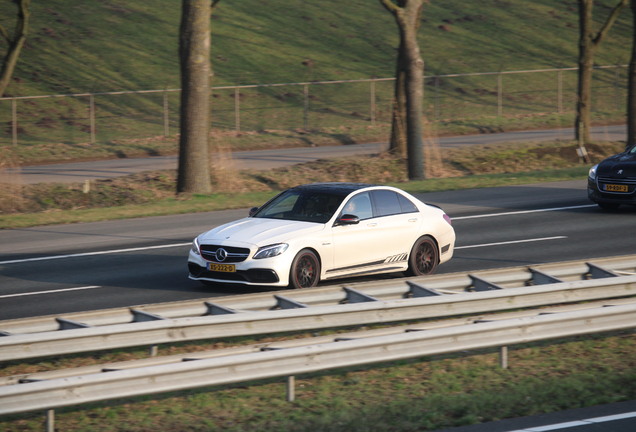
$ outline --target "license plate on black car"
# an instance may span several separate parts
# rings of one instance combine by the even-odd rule
[[[628,192],[628,186],[626,185],[606,184],[605,184],[603,188],[605,191],[612,192]]]

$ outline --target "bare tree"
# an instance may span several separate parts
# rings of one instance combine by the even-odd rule
[[[211,70],[210,57],[210,24],[212,9],[221,0],[182,0],[182,13],[180,29],[179,50],[181,77],[180,137],[177,188],[177,193],[210,193],[212,189],[210,177],[209,147]]]
[[[579,0],[579,41],[578,74],[577,105],[575,125],[575,134],[581,153],[581,157],[587,161],[585,146],[590,140],[592,90],[592,77],[594,57],[601,43],[615,22],[620,12],[629,0],[620,0],[610,13],[599,31],[595,33],[592,28],[593,24],[593,10],[594,0]]]
[[[627,112],[627,138],[626,147],[630,147],[636,144],[636,0],[632,0],[630,3],[632,14],[632,50],[628,73],[628,89]]]
[[[15,0],[18,10],[15,29],[12,36],[9,31],[0,25],[0,34],[2,38],[7,44],[7,51],[0,66],[0,98],[4,95],[9,84],[18,61],[19,56],[26,40],[29,28],[30,12],[30,0]]]
[[[422,132],[424,81],[424,62],[420,53],[417,37],[424,0],[380,0],[381,4],[393,15],[399,28],[400,38],[397,61],[395,89],[395,100],[392,124],[391,143],[391,151],[402,156],[406,153],[408,165],[408,175],[410,180],[424,179],[423,141]]]

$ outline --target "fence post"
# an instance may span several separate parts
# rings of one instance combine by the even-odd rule
[[[304,130],[308,130],[308,122],[309,100],[309,89],[308,84],[304,84],[304,101],[303,122],[303,126]]]
[[[163,112],[164,126],[164,136],[167,137],[169,136],[169,107],[168,94],[167,89],[165,90],[163,94],[163,108],[164,114]]]
[[[439,76],[435,76],[434,85],[435,90],[434,103],[434,111],[435,121],[439,121],[441,112],[440,105],[440,80]]]
[[[12,142],[14,146],[17,146],[18,142],[18,134],[17,113],[17,102],[16,98],[12,98],[11,105],[12,103]]]
[[[237,86],[234,90],[234,95],[235,123],[235,127],[237,135],[240,134],[241,130],[240,123],[240,94],[239,89]]]
[[[501,117],[503,114],[503,83],[502,76],[503,76],[500,72],[497,76],[497,88],[498,86],[497,94],[498,102],[497,100],[498,106],[498,117]]]
[[[90,133],[90,142],[91,144],[95,144],[96,140],[96,130],[95,111],[95,107],[94,96],[92,93],[89,97],[89,111]]]
[[[620,72],[618,68],[616,68],[615,71],[614,87],[615,93],[615,110],[619,110],[621,104],[619,94],[620,96],[620,91],[619,84],[618,86]]]
[[[563,111],[563,79],[562,74],[563,76],[562,70],[557,71],[557,109],[560,115]]]
[[[376,125],[375,111],[376,113],[376,101],[375,80],[371,80],[370,85],[370,118],[372,126]]]

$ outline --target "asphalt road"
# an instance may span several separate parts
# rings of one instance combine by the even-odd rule
[[[115,159],[98,161],[29,166],[7,169],[3,181],[27,184],[47,182],[69,183],[90,180],[112,178],[150,170],[177,169],[177,156],[154,156],[156,157]],[[344,157],[377,153],[386,147],[386,143],[373,143],[335,146],[293,148],[287,149],[233,152],[233,161],[238,169],[268,169],[328,158]],[[448,148],[509,142],[524,141],[570,140],[574,138],[573,129],[557,129],[446,137],[439,138],[439,145],[443,148]],[[595,127],[592,131],[592,139],[620,141],[626,139],[626,125]]]
[[[197,234],[214,226],[246,215],[248,209],[105,222],[0,230],[0,320],[69,312],[219,296],[253,292],[259,289],[231,285],[208,288],[186,278],[186,258],[190,242]],[[576,181],[423,194],[419,198],[443,207],[452,218],[458,237],[454,259],[440,267],[440,273],[459,272],[569,260],[630,254],[635,252],[632,232],[635,209],[623,208],[616,212],[607,213],[588,202],[585,193],[585,180]]]
[[[258,291],[258,289],[232,286],[205,287],[186,278],[186,258],[191,239],[200,232],[224,222],[244,216],[248,209],[106,222],[0,230],[0,320],[169,301],[206,298]],[[442,206],[452,218],[458,237],[455,257],[440,268],[440,273],[459,272],[569,260],[635,254],[633,224],[636,208],[622,208],[615,212],[605,212],[588,202],[585,193],[585,179],[575,181],[422,194],[419,199]],[[621,404],[456,429],[452,432],[572,431],[577,432],[610,431],[619,432],[636,430],[634,401]],[[392,274],[384,278],[400,277]]]

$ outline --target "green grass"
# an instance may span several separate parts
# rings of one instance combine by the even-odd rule
[[[375,0],[305,2],[290,8],[291,2],[246,0],[219,2],[212,21],[213,86],[362,79],[393,76],[398,33],[392,16]],[[152,3],[135,0],[120,4],[93,1],[77,4],[54,0],[32,3],[32,28],[7,96],[22,96],[180,88],[177,50],[180,4],[172,0],[158,0]],[[578,27],[576,2],[506,0],[482,3],[455,0],[426,4],[419,38],[428,76],[436,75],[576,67]],[[497,76],[443,78],[437,87],[429,79],[425,94],[428,117],[442,125],[469,132],[521,128],[526,116],[550,116],[557,111],[557,73],[528,75],[506,75],[503,79],[503,121],[498,117]],[[88,97],[18,101],[19,147],[65,144],[64,150],[55,157],[91,157],[84,152],[73,155],[73,147],[82,148],[89,140]],[[112,145],[116,140],[162,136],[163,94],[152,95],[100,96],[96,98],[97,120],[98,157],[118,155]],[[370,126],[368,84],[312,86],[308,128],[322,131],[347,126],[356,130],[340,132],[349,139],[364,139],[355,132]],[[286,131],[304,128],[302,86],[240,90],[242,131]],[[595,72],[594,112],[596,121],[625,120],[625,69]],[[627,64],[630,56],[631,30],[629,14],[624,12],[596,56],[597,65]],[[214,93],[212,107],[213,128],[225,131],[234,130],[234,91],[220,89]],[[384,125],[388,124],[393,90],[390,82],[377,85],[377,122]],[[576,72],[563,73],[563,115],[571,117],[575,104]],[[0,100],[0,146],[11,145],[11,102]],[[170,134],[173,138],[178,131],[178,93],[168,93]],[[0,24],[12,29],[14,8],[7,7],[0,9]],[[597,26],[606,15],[612,0],[596,1]],[[140,153],[156,151],[152,146],[135,150]]]
[[[509,369],[500,369],[496,352],[487,350],[342,369],[296,377],[296,402],[285,402],[284,379],[275,379],[106,402],[56,410],[56,427],[62,430],[77,431],[196,431],[330,431],[339,432],[386,431],[399,432],[432,430],[628,400],[636,398],[636,345],[633,333],[626,332],[602,336],[591,336],[511,347],[509,354]],[[39,431],[42,427],[43,412],[0,418],[0,429],[7,431]]]

